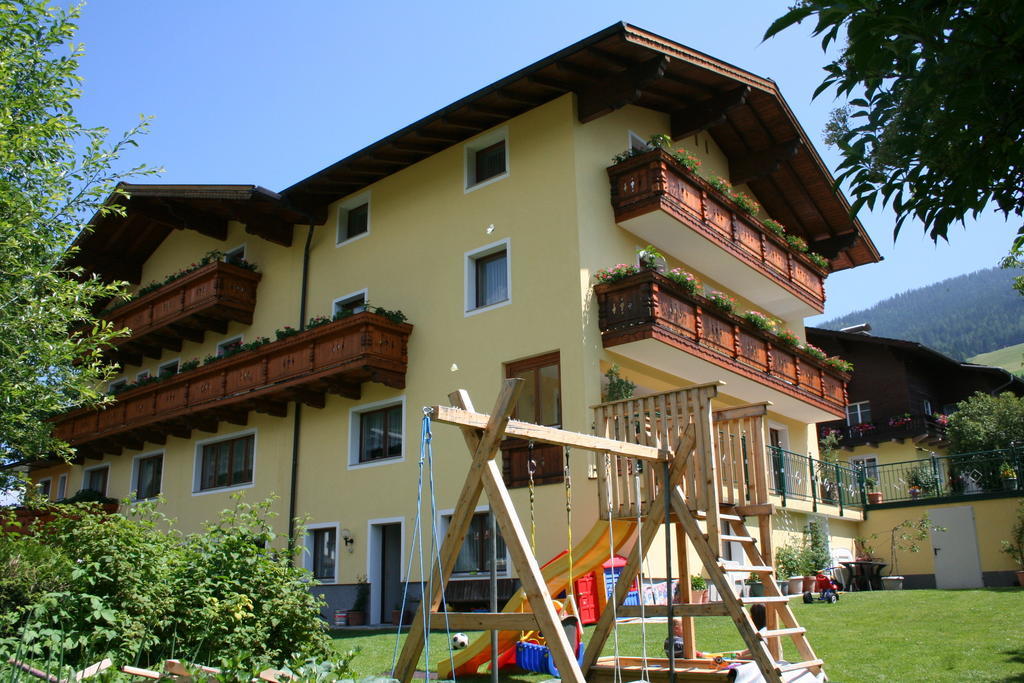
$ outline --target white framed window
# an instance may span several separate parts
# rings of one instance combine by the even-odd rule
[[[233,491],[253,487],[255,478],[256,430],[248,430],[243,432],[218,436],[197,442],[195,460],[193,482],[193,495]]]
[[[769,445],[777,447],[788,451],[790,443],[788,429],[785,425],[771,421],[768,421]]]
[[[61,473],[58,477],[56,500],[64,500],[67,496],[67,489],[68,473]]]
[[[932,405],[931,401],[927,399],[922,399],[922,411],[925,416],[930,416],[933,414]]]
[[[511,303],[511,256],[510,241],[508,238],[465,253],[465,311],[467,316],[509,304]]]
[[[148,369],[137,372],[135,376],[135,381],[138,382],[147,379],[151,376],[151,372]]]
[[[160,494],[162,490],[163,458],[163,451],[157,451],[134,456],[132,463],[132,489],[135,500],[143,500],[154,498]]]
[[[339,204],[336,220],[336,246],[340,246],[361,238],[367,236],[370,232],[371,219],[370,214],[371,197],[369,191],[345,200]]]
[[[871,422],[871,414],[870,401],[863,401],[846,405],[847,425],[852,426],[859,424]]]
[[[304,565],[313,575],[316,580],[321,583],[331,584],[336,583],[339,569],[338,564],[338,544],[340,524],[336,522],[331,523],[313,524],[307,525],[306,530],[305,547],[307,552],[305,556]]]
[[[507,127],[503,127],[485,134],[465,144],[465,192],[470,192],[509,176],[508,131]]]
[[[481,506],[476,509],[457,559],[451,580],[476,578],[481,574],[490,574],[490,520],[487,506]],[[509,576],[510,559],[507,547],[501,535],[500,528],[497,528],[496,569],[497,576],[505,578]],[[441,511],[439,527],[442,534],[448,531],[454,511],[449,509]]]
[[[48,477],[39,480],[36,485],[36,489],[39,496],[47,499],[51,498],[52,478]]]
[[[404,395],[400,397],[358,406],[351,409],[349,417],[349,468],[352,469],[401,462],[405,459],[405,441],[406,401]]]
[[[644,152],[650,150],[650,146],[645,139],[633,131],[631,129],[628,133],[627,145],[629,149],[635,152]]]
[[[128,381],[125,377],[114,381],[111,381],[108,385],[108,394],[114,394],[124,389],[124,387],[128,385]]]
[[[865,472],[865,476],[869,477],[877,481],[878,477],[878,463],[876,455],[860,455],[848,458],[848,463],[852,466],[863,467]]]
[[[243,338],[242,334],[234,337],[224,340],[216,345],[216,353],[217,357],[222,357],[231,353],[234,349],[242,344]]]
[[[173,359],[159,365],[157,371],[157,377],[162,379],[177,374],[180,364],[180,359]]]
[[[341,317],[365,311],[368,298],[368,289],[364,289],[347,294],[334,300],[332,304],[332,313],[333,317]]]
[[[83,482],[82,489],[94,491],[106,497],[107,493],[110,465],[100,465],[88,468],[83,471]]]
[[[229,250],[225,251],[223,260],[227,263],[232,264],[245,259],[246,253],[246,245],[242,244]]]

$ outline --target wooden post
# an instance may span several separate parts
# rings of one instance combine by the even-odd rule
[[[435,612],[440,604],[442,579],[446,580],[450,576],[473,517],[477,503],[484,486],[482,481],[486,463],[493,461],[498,449],[500,434],[512,411],[521,388],[521,381],[508,380],[503,385],[483,437],[474,430],[464,430],[465,439],[474,455],[440,551],[441,567],[433,569],[431,583],[434,589],[431,596],[423,596],[412,623],[394,672],[394,676],[405,683],[411,680],[424,644],[423,618],[422,611]],[[452,395],[453,401],[458,400],[462,408],[473,410],[467,392],[459,391]],[[494,433],[498,427],[502,428],[499,434]]]
[[[680,598],[682,603],[692,604],[692,591],[690,581],[690,569],[688,559],[688,540],[684,531],[680,524],[676,523],[674,528],[676,537],[676,550],[678,559]],[[681,616],[684,642],[684,651],[683,658],[688,659],[696,658],[695,624],[693,616]],[[669,599],[673,599],[670,594]]]
[[[649,511],[641,526],[640,542],[635,544],[629,555],[627,563],[620,572],[616,581],[614,599],[617,605],[622,605],[633,581],[639,572],[642,561],[651,546],[658,528],[661,524],[664,511],[664,497],[660,496],[650,501]],[[603,610],[597,625],[592,633],[584,655],[583,671],[587,673],[597,660],[614,625],[613,618],[613,610],[606,606]],[[694,428],[689,426],[678,442],[670,469],[670,480],[677,486],[684,475],[694,445]]]

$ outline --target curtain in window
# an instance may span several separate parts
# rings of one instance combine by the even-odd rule
[[[506,253],[502,253],[477,260],[478,292],[478,306],[484,306],[507,300],[508,296],[507,263]]]

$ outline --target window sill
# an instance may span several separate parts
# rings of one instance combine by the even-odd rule
[[[232,486],[196,490],[192,492],[192,496],[200,496],[221,493],[227,493],[252,488],[254,487],[254,483],[250,481],[250,483]]]
[[[478,314],[496,309],[511,304],[511,298],[506,299],[496,303],[483,306],[465,311],[465,317],[470,317]]]
[[[349,462],[347,469],[352,470],[373,468],[376,467],[404,462],[405,458],[404,453],[402,456],[383,458],[362,462]]]
[[[449,581],[488,580],[490,576],[489,572],[485,571],[473,573],[462,573],[458,574],[454,573],[450,576]],[[496,576],[497,579],[508,579],[513,578],[509,572],[506,570],[504,571],[499,571]]]
[[[487,186],[504,179],[509,176],[509,172],[507,170],[500,174],[466,187],[463,193],[468,194],[476,190]]]
[[[336,242],[335,247],[340,247],[345,246],[352,243],[369,236],[369,231],[366,231],[355,236],[344,240]]]

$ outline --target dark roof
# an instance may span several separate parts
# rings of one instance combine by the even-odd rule
[[[834,187],[835,181],[773,81],[633,26],[620,22],[488,86],[311,175],[278,194],[254,185],[120,185],[129,195],[125,215],[96,215],[93,232],[75,242],[79,250],[71,262],[106,277],[138,281],[142,264],[172,229],[187,227],[217,237],[224,235],[228,219],[245,222],[247,231],[283,245],[291,245],[292,224],[323,224],[328,205],[408,166],[569,92],[576,93],[579,120],[588,121],[628,104],[671,114],[672,138],[679,139],[700,130],[708,131],[730,161],[730,175],[735,183],[746,182],[771,216],[808,241],[812,249],[829,257],[833,271],[882,260],[860,221],[851,218],[848,202]]]
[[[860,222],[850,218],[850,207],[842,194],[833,191],[835,181],[774,82],[629,24],[618,23],[490,85],[366,147],[282,191],[295,204],[322,216],[328,204],[444,149],[569,92],[576,92],[580,120],[589,120],[629,103],[671,114],[674,140],[698,130],[707,130],[731,161],[731,175],[737,183],[754,174],[747,182],[769,214],[831,258],[834,271],[882,260]]]
[[[178,229],[192,229],[220,240],[226,239],[228,220],[245,222],[247,232],[285,246],[290,246],[294,223],[308,223],[311,219],[305,214],[289,206],[288,202],[276,193],[256,185],[165,185],[120,183],[107,201],[108,205],[115,204],[124,207],[124,214],[100,211],[91,219],[93,230],[80,234],[73,246],[78,250],[70,259],[70,264],[110,279],[122,279],[137,283],[141,276],[141,266],[172,231]]]
[[[1005,385],[1001,387],[1001,391],[1011,391],[1019,396],[1024,396],[1024,380],[1003,368],[959,361],[918,342],[877,336],[861,333],[851,333],[812,327],[806,327],[806,334],[809,342],[814,343],[813,338],[830,338],[845,343],[854,343],[873,344],[895,348],[916,354],[926,359],[956,367],[965,371],[993,375],[1005,380]]]

